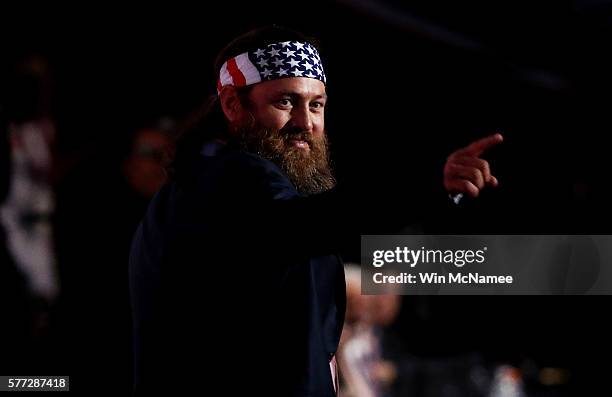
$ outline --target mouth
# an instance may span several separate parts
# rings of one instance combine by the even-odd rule
[[[310,146],[308,142],[304,140],[296,139],[290,139],[289,142],[290,145],[294,147],[306,150],[310,150]]]

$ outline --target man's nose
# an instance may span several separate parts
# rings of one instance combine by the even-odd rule
[[[291,122],[293,128],[298,129],[302,131],[313,132],[313,124],[311,115],[310,110],[308,106],[300,106],[298,107],[294,107],[292,111],[292,124]]]

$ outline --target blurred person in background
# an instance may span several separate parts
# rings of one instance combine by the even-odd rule
[[[172,127],[172,121],[166,118],[157,128],[147,128],[137,131],[133,139],[131,150],[124,164],[124,174],[127,182],[131,189],[141,197],[148,200],[156,193],[166,180],[165,166],[168,162],[168,159],[171,155],[171,143],[168,129]],[[145,212],[140,211],[140,217]]]
[[[174,127],[174,120],[164,117],[150,127],[140,128],[134,133],[129,141],[129,147],[122,166],[122,177],[121,182],[115,191],[121,204],[122,213],[121,218],[125,226],[119,229],[125,233],[125,252],[129,252],[129,244],[136,229],[145,212],[150,200],[166,181],[167,177],[165,168],[169,163],[174,151],[171,139],[171,132]]]
[[[52,304],[59,294],[59,281],[57,276],[52,219],[55,208],[55,199],[52,183],[53,165],[53,146],[55,138],[55,128],[49,114],[49,88],[50,80],[47,63],[40,57],[31,57],[22,62],[18,67],[17,74],[10,91],[14,98],[10,98],[14,107],[8,127],[8,134],[10,146],[11,172],[8,193],[0,214],[7,234],[7,247],[14,261],[26,277],[32,294],[48,304]]]
[[[345,268],[347,296],[347,306],[345,323],[338,353],[340,366],[341,382],[344,396],[361,397],[372,397],[394,395],[392,391],[398,376],[396,364],[387,358],[387,354],[383,350],[383,341],[388,328],[396,319],[401,307],[401,298],[390,290],[388,294],[380,295],[361,295],[361,274],[359,265],[347,264]],[[398,349],[396,344],[392,349]]]
[[[6,317],[1,333],[6,350],[1,359],[1,367],[5,369],[4,373],[23,373],[42,372],[56,361],[51,352],[53,348],[53,321],[60,289],[55,248],[53,220],[55,208],[54,179],[54,155],[55,127],[51,114],[51,76],[49,64],[45,58],[35,55],[29,55],[16,60],[3,78],[7,78],[0,111],[1,170],[0,187],[0,274],[1,306]]]
[[[347,314],[338,354],[343,395],[355,397],[430,396],[472,396],[491,397],[512,396],[519,397],[524,395],[518,370],[504,363],[498,368],[487,362],[476,351],[465,354],[442,354],[437,357],[420,357],[411,352],[411,348],[421,342],[410,338],[416,336],[409,333],[399,334],[394,326],[402,307],[402,297],[410,302],[415,300],[416,296],[401,296],[394,294],[393,285],[389,285],[389,289],[384,295],[361,295],[361,271],[359,265],[349,264],[345,266],[347,293]],[[413,326],[418,328],[421,323],[417,323]]]

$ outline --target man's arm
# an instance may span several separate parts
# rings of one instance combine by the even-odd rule
[[[371,208],[340,185],[326,192],[305,197],[297,194],[284,174],[269,162],[256,156],[244,154],[234,171],[242,174],[241,180],[250,182],[241,189],[245,197],[256,197],[243,203],[246,215],[252,218],[252,222],[267,231],[269,237],[279,241],[279,246],[294,252],[307,252],[311,254],[337,253],[341,241],[351,234],[358,236],[362,231],[364,226],[375,224],[384,218],[397,216],[397,211],[406,210],[401,196],[390,194],[384,207]],[[467,194],[475,198],[486,185],[494,187],[498,185],[498,181],[491,173],[488,162],[480,157],[485,151],[503,140],[502,134],[495,134],[474,142],[464,148],[457,150],[448,157],[444,170],[444,186],[450,194]]]

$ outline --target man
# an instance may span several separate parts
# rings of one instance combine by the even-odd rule
[[[165,390],[223,389],[223,395],[255,394],[293,396],[334,396],[337,391],[335,355],[343,324],[346,297],[343,268],[337,252],[338,237],[346,223],[342,198],[330,169],[324,121],[326,76],[317,50],[311,41],[301,34],[274,26],[249,32],[230,43],[216,59],[217,94],[210,99],[199,123],[177,143],[176,156],[171,172],[171,180],[155,196],[133,242],[130,263],[131,288],[135,323],[135,393]],[[476,156],[500,137],[491,137],[450,156],[445,173],[445,186],[453,193],[477,194],[486,184],[497,184],[486,163]]]

